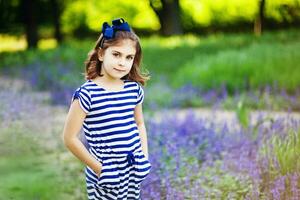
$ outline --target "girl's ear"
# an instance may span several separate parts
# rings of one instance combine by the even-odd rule
[[[98,53],[98,57],[99,61],[101,61],[102,63],[104,55],[104,50],[101,48],[99,48]]]

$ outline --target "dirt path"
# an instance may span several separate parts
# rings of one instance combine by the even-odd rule
[[[207,124],[213,122],[218,125],[227,125],[229,129],[233,130],[234,129],[239,129],[239,125],[237,117],[235,111],[223,110],[214,110],[207,108],[193,108],[191,109],[173,109],[155,112],[150,115],[145,114],[145,118],[153,118],[158,122],[164,119],[165,116],[174,117],[178,117],[178,119],[184,119],[185,117],[189,117],[193,116],[200,119],[204,119],[204,121],[207,121]],[[249,119],[250,119],[249,123],[253,125],[259,120],[265,119],[263,123],[265,125],[269,125],[271,118],[273,121],[279,119],[284,121],[285,123],[289,123],[291,119],[295,120],[300,121],[300,112],[291,112],[291,113],[280,111],[282,112],[274,111],[261,110],[257,111],[249,111]]]

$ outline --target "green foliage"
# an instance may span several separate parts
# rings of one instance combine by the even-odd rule
[[[300,170],[300,162],[299,158],[300,154],[299,150],[300,148],[300,131],[290,130],[285,136],[274,134],[271,138],[261,149],[261,155],[265,157],[269,158],[269,169],[270,177],[273,179],[280,175],[286,175]]]
[[[160,26],[157,18],[154,12],[150,7],[147,0],[141,0],[137,1],[131,0],[126,1],[116,0],[97,1],[97,0],[88,1],[80,0],[70,2],[64,11],[62,15],[62,25],[65,32],[71,32],[82,27],[98,32],[100,32],[103,21],[111,22],[111,20],[115,18],[122,17],[131,24],[131,26],[141,29],[146,29],[157,30]]]
[[[298,0],[284,0],[286,1],[278,0],[267,0],[266,3],[266,15],[268,18],[272,18],[279,22],[287,21],[290,22],[295,18],[299,19],[300,17],[299,11],[300,1]]]
[[[126,1],[118,0],[113,0],[99,1],[95,0],[89,1],[78,0],[69,2],[65,7],[65,9],[62,15],[62,24],[64,32],[68,32],[80,29],[85,28],[98,32],[103,21],[110,21],[114,18],[119,17],[123,17],[130,22],[131,25],[139,29],[153,30],[157,31],[160,27],[159,19],[158,18],[150,6],[148,0],[130,0]],[[179,0],[182,13],[181,13],[183,25],[185,28],[190,29],[202,27],[231,25],[235,23],[243,22],[252,24],[258,12],[258,1],[223,0],[217,0],[213,1],[207,0],[198,1],[190,0]],[[286,19],[295,20],[300,17],[288,12],[287,7],[296,11],[298,10],[297,4],[298,0],[292,0],[283,2],[279,0],[273,0],[266,3],[266,16],[271,19],[277,22],[281,22]],[[158,1],[152,1],[155,8],[161,8],[162,4]]]
[[[144,95],[147,95],[147,98],[150,98],[146,101],[151,102],[155,102],[156,105],[152,105],[155,106],[162,107],[166,107],[172,103],[172,89],[168,87],[164,87],[166,86],[162,84],[152,84],[148,86],[147,87],[147,93]],[[149,95],[151,94],[156,94],[154,95]],[[151,104],[148,106],[152,106]],[[160,92],[157,92],[158,91]]]
[[[73,62],[82,66],[83,62],[87,57],[88,51],[92,49],[96,39],[94,41],[88,40],[82,40],[78,41],[74,40],[67,40],[57,48],[53,49],[39,50],[41,49],[32,49],[24,51],[12,52],[6,52],[0,53],[0,57],[1,61],[0,68],[7,67],[7,68],[12,67],[17,67],[15,66],[23,67],[27,65],[30,65],[37,61],[41,63],[46,62],[53,62],[57,61],[66,62]],[[81,67],[77,69],[82,69]]]
[[[1,157],[0,164],[0,168],[2,173],[1,178],[0,189],[1,197],[7,199],[49,199],[58,198],[58,192],[60,189],[57,185],[59,182],[63,183],[58,176],[56,166],[48,165],[51,163],[42,163],[40,159],[36,159],[35,157],[30,157],[23,155],[20,157]]]
[[[276,182],[280,182],[280,186],[281,190],[277,189],[279,194],[275,194],[282,199],[291,199],[292,196],[295,195],[295,190],[299,190],[299,179],[292,176],[297,176],[300,169],[299,153],[300,145],[300,130],[282,130],[282,133],[274,133],[271,138],[263,142],[263,144],[259,150],[260,153],[259,156],[261,160],[266,160],[265,165],[265,169],[262,174],[262,181],[261,185],[263,185],[262,189],[266,194],[271,193],[272,187],[276,187]]]
[[[273,38],[273,41],[269,41],[270,35],[266,35],[266,37],[258,40],[251,36],[246,35],[234,37],[228,37],[223,42],[222,37],[218,38],[219,44],[214,44],[214,52],[210,52],[208,47],[206,52],[203,48],[207,45],[200,45],[194,49],[194,56],[176,71],[176,75],[173,75],[172,80],[173,85],[179,86],[187,82],[187,81],[198,87],[206,89],[219,88],[224,84],[228,88],[230,93],[236,90],[258,89],[262,86],[277,84],[280,88],[284,88],[293,93],[300,86],[300,67],[299,63],[300,53],[300,40],[295,38],[290,40],[287,38],[281,39],[282,35],[280,33]],[[223,45],[229,45],[227,48]],[[248,42],[252,40],[251,44]]]
[[[150,6],[149,0],[129,0],[125,1],[119,0],[108,0],[104,1],[92,0],[88,1],[80,0],[66,0],[64,1],[57,1],[61,12],[61,17],[60,24],[65,35],[75,34],[77,36],[86,36],[92,32],[99,32],[103,21],[111,21],[113,18],[122,17],[129,21],[132,26],[140,30],[149,31],[153,32],[158,31],[161,25],[157,16]],[[179,2],[183,27],[188,31],[193,31],[198,30],[203,31],[218,28],[230,28],[236,26],[239,28],[246,25],[246,29],[250,29],[253,22],[258,12],[258,5],[259,1],[221,0],[197,0],[180,0]],[[266,2],[265,16],[274,24],[283,23],[287,25],[295,23],[300,20],[299,11],[299,0],[288,0],[284,1],[278,0],[270,0]],[[24,16],[24,10],[21,5],[22,0],[14,0],[12,1],[1,1],[0,12],[2,17],[0,19],[1,27],[0,32],[19,35],[24,33],[24,29],[22,23]],[[37,0],[35,3],[39,12],[34,12],[38,22],[39,28],[45,27],[50,31],[45,35],[43,30],[40,35],[43,39],[50,34],[54,36],[53,16],[53,11],[51,1]],[[161,1],[153,1],[154,7],[159,8],[162,6]]]
[[[43,131],[37,133],[36,120],[34,126],[27,120],[23,119],[19,121],[14,121],[7,127],[0,123],[1,130],[0,135],[0,168],[1,174],[0,189],[1,199],[12,199],[16,200],[31,199],[41,199],[45,200],[60,199],[72,200],[77,199],[82,199],[86,198],[86,191],[84,182],[83,171],[83,167],[74,156],[65,153],[66,151],[58,141],[61,138],[57,136],[61,130],[61,123],[57,124],[51,124],[51,138],[47,138],[49,135],[49,127],[43,127]],[[44,119],[51,123],[48,117]],[[43,124],[41,119],[38,123]],[[60,145],[55,145],[56,141]]]
[[[62,25],[65,32],[69,32],[78,29],[86,28],[98,32],[103,21],[110,21],[114,18],[119,17],[123,17],[127,19],[133,27],[140,29],[157,30],[160,28],[159,20],[149,4],[149,1],[145,0],[136,1],[134,0],[125,1],[117,0],[97,1],[98,0],[89,1],[77,0],[68,3],[62,15]],[[207,0],[198,1],[190,0],[180,0],[180,6],[182,9],[182,19],[184,27],[193,28],[201,26],[205,27],[223,24],[221,26],[233,24],[237,22],[242,22],[253,23],[258,11],[258,1],[254,0],[250,1],[228,0],[217,0],[213,1]],[[266,16],[273,19],[278,22],[282,22],[283,20],[288,18],[292,20],[298,16],[291,16],[287,10],[282,11],[285,5],[292,9],[297,9],[297,0],[291,0],[283,2],[279,0],[273,0],[266,3]],[[153,1],[153,5],[158,8],[162,7],[160,1]]]
[[[190,83],[203,91],[220,91],[223,85],[228,89],[229,95],[224,101],[222,107],[228,109],[236,109],[237,102],[234,96],[236,90],[244,96],[243,103],[245,107],[257,109],[264,108],[279,110],[290,108],[290,103],[282,96],[263,92],[266,86],[276,86],[278,92],[282,89],[287,90],[288,94],[296,94],[300,84],[300,50],[300,32],[296,30],[269,32],[258,38],[250,34],[217,34],[203,37],[188,35],[164,38],[155,36],[141,39],[144,54],[142,67],[150,71],[151,79],[147,84],[148,94],[156,94],[147,96],[148,102],[156,102],[160,107],[165,107],[173,103],[174,88],[179,88]],[[49,89],[52,83],[75,88],[83,80],[84,62],[89,51],[93,48],[95,40],[68,40],[56,49],[40,50],[33,50],[10,53],[0,53],[2,71],[8,71],[10,76],[24,77],[23,71],[34,74],[39,80],[36,85],[41,89]],[[206,106],[210,105],[197,96],[191,96],[178,105],[182,107],[201,106]],[[299,99],[294,99],[293,110],[300,110]],[[250,91],[258,97],[259,101],[248,94]],[[177,100],[180,95],[176,94]]]
[[[249,114],[249,109],[246,108],[244,104],[243,98],[241,98],[241,99],[238,103],[236,110],[236,114],[239,121],[243,128],[247,128],[249,125],[249,118],[250,116],[249,117],[250,112]]]
[[[222,170],[222,161],[215,161],[214,165],[201,170],[197,176],[196,174],[195,180],[201,181],[200,185],[204,192],[207,196],[202,196],[201,199],[244,199],[252,186],[251,182],[251,178],[244,174],[237,174],[230,172]]]
[[[45,199],[43,200],[62,199],[70,200],[77,199],[82,199],[86,198],[85,185],[83,176],[81,176],[83,167],[78,164],[74,166],[74,163],[78,163],[78,161],[74,159],[62,160],[58,155],[60,154],[55,153],[39,155],[25,153],[19,156],[14,155],[10,156],[1,156],[0,163],[1,177],[0,188],[1,198],[8,199],[22,200],[25,199]]]
[[[242,20],[250,22],[254,19],[257,12],[258,2],[254,1],[227,0],[217,0],[213,1],[207,0],[198,1],[188,0],[181,0],[180,3],[186,15],[190,15],[193,20],[197,24],[204,26],[208,26],[212,24],[232,23],[238,20]],[[244,12],[240,12],[241,9]]]

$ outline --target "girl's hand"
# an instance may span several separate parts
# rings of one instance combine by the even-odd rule
[[[97,177],[100,177],[102,170],[102,165],[99,161],[100,164],[99,167],[96,168],[98,169],[94,169],[95,174],[96,172]]]

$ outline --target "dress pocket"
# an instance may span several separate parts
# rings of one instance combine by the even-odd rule
[[[117,165],[117,164],[114,160],[108,159],[103,159],[102,164],[102,169],[100,174],[98,177],[97,185],[103,188],[110,189],[119,188],[120,186],[120,180],[119,171]]]
[[[140,183],[147,177],[151,170],[151,166],[152,167],[148,159],[147,159],[142,151],[139,151],[137,155],[135,156],[136,158],[135,172],[136,182],[139,183]]]
[[[146,158],[144,153],[143,152],[142,150],[141,152],[143,160],[145,160],[145,162],[149,164],[149,165],[151,169],[151,164],[149,160]]]
[[[97,176],[97,180],[98,182],[101,176],[103,171],[103,168],[104,164],[102,160],[101,162],[101,170],[99,176],[96,172],[95,175]]]

